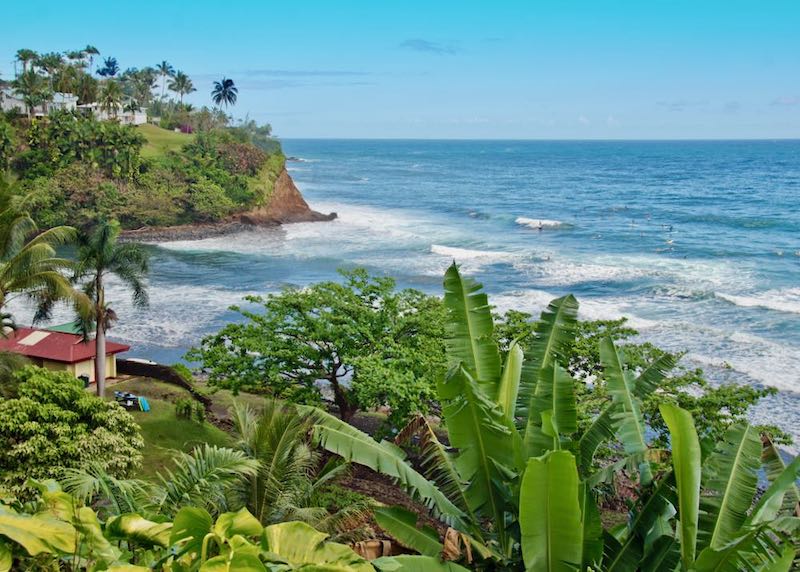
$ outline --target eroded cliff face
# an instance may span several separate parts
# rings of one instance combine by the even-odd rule
[[[305,200],[286,169],[284,168],[274,183],[274,189],[267,204],[242,214],[238,215],[241,222],[246,224],[261,225],[306,222],[327,221],[336,218],[336,213],[325,214],[312,210]]]

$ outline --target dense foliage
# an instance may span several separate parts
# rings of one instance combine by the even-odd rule
[[[275,295],[247,298],[250,303],[260,306],[261,312],[235,307],[247,320],[227,325],[218,333],[204,338],[200,347],[190,351],[188,358],[201,363],[213,386],[261,392],[303,403],[318,403],[325,393],[330,393],[342,419],[350,419],[358,410],[388,406],[391,410],[391,422],[400,423],[414,413],[427,411],[434,394],[435,381],[444,373],[443,309],[439,300],[415,290],[397,290],[391,278],[369,276],[364,269],[343,272],[345,283],[323,282],[301,289],[288,289]]]
[[[0,400],[0,473],[3,483],[15,489],[22,487],[28,478],[52,478],[62,476],[65,469],[81,467],[95,463],[117,477],[128,475],[139,467],[141,460],[140,450],[143,445],[139,430],[132,417],[117,404],[104,401],[85,391],[81,381],[66,372],[54,372],[28,365],[14,375],[17,395],[13,398]]]

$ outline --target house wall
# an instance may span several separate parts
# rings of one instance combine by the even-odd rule
[[[72,364],[45,360],[42,360],[41,367],[54,371],[66,371],[76,377],[86,375],[92,383],[95,381],[94,360],[92,359]],[[117,367],[116,358],[113,354],[106,357],[106,378],[113,378],[117,377]]]

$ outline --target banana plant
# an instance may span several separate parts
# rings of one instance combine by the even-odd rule
[[[572,295],[553,300],[544,311],[525,352],[519,342],[512,343],[503,363],[494,338],[490,304],[480,284],[461,276],[455,263],[446,273],[444,281],[449,371],[437,388],[449,444],[442,444],[424,417],[416,419],[398,435],[395,443],[377,441],[321,411],[304,410],[315,417],[314,435],[317,443],[330,451],[394,478],[397,482],[447,524],[473,556],[497,566],[523,566],[529,570],[578,570],[600,565],[603,557],[603,531],[591,488],[609,475],[595,470],[593,460],[597,448],[606,441],[618,441],[628,464],[638,467],[643,486],[649,486],[653,478],[645,456],[647,450],[640,400],[655,388],[673,364],[666,358],[635,374],[627,369],[623,357],[610,339],[601,346],[604,375],[612,399],[583,435],[577,435],[576,383],[567,369],[569,350],[575,339],[578,302]],[[417,526],[415,515],[396,507],[376,512],[379,524],[402,543],[433,559],[448,551],[432,531]],[[420,462],[414,468],[398,446],[414,441],[420,450]]]

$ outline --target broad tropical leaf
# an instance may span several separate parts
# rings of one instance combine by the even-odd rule
[[[516,405],[524,356],[523,352],[515,340],[511,345],[508,352],[502,374],[496,400],[501,409],[508,420],[513,422],[516,409]]]
[[[46,514],[36,515],[19,514],[7,506],[0,505],[0,536],[3,536],[20,545],[32,556],[43,553],[50,554],[69,554],[75,552],[77,535],[74,528],[69,524]]]
[[[245,507],[238,511],[225,513],[219,516],[213,528],[214,533],[222,538],[229,539],[236,535],[249,536],[256,536],[260,535],[263,529],[261,524]]]
[[[382,557],[371,562],[380,572],[468,572],[470,570],[452,562],[443,562],[439,559],[427,556],[403,555]]]
[[[672,404],[661,404],[659,409],[670,431],[673,467],[678,490],[678,515],[680,522],[679,533],[682,561],[687,570],[694,564],[696,552],[701,479],[701,448],[693,420],[690,413]]]
[[[111,540],[130,540],[144,546],[160,546],[164,548],[169,547],[172,523],[166,522],[154,522],[146,519],[136,514],[125,514],[112,517],[107,521],[105,528],[105,536]]]
[[[800,456],[796,456],[790,464],[786,466],[777,447],[767,436],[762,436],[762,462],[767,472],[767,477],[771,483],[752,511],[749,522],[755,524],[773,520],[782,511],[800,516],[800,494],[796,482],[800,475]]]
[[[519,517],[523,557],[527,572],[573,571],[579,569],[583,560],[583,529],[579,495],[580,487],[575,460],[572,454],[566,451],[553,451],[542,457],[529,459],[520,490],[520,513]]]
[[[486,397],[477,382],[465,368],[459,366],[450,371],[444,380],[439,383],[439,394],[451,444],[459,451],[454,463],[462,481],[466,483],[466,499],[471,511],[491,517],[502,540],[504,532],[504,513],[509,494],[500,485],[509,480],[509,476],[515,473],[520,463],[521,444],[515,428],[506,418],[495,402]]]
[[[269,526],[264,529],[262,539],[262,548],[278,558],[294,567],[308,566],[323,570],[331,570],[335,568],[351,570],[355,572],[372,572],[373,568],[370,564],[345,545],[326,541],[328,535],[320,532],[305,523],[297,522],[288,522]]]
[[[211,532],[213,523],[210,515],[205,509],[194,507],[184,507],[178,511],[173,523],[169,540],[169,545],[174,546],[178,544],[183,544],[182,548],[188,553],[200,554],[204,537]]]
[[[611,413],[611,418],[615,428],[615,433],[623,445],[625,452],[629,455],[644,454],[647,449],[644,426],[639,399],[635,394],[635,383],[633,377],[633,373],[625,369],[624,363],[611,338],[604,338],[600,343],[600,359],[603,366],[603,375],[615,406]],[[640,480],[643,485],[647,485],[652,479],[649,463],[645,460],[640,465]]]
[[[525,433],[525,449],[528,457],[543,455],[548,451],[560,449],[561,437],[574,433],[577,428],[577,412],[573,378],[556,361],[542,370],[529,411]]]
[[[705,462],[703,468],[703,488],[710,495],[704,495],[702,502],[704,516],[701,520],[703,543],[716,550],[720,550],[741,535],[741,528],[745,521],[755,495],[760,463],[761,444],[757,432],[747,424],[733,426],[727,431],[723,440]]]
[[[494,328],[487,296],[482,290],[482,285],[469,278],[463,278],[454,262],[445,273],[444,282],[444,303],[448,315],[446,323],[446,346],[449,368],[456,367],[460,364],[473,376],[490,399],[496,398],[501,369],[501,362],[498,348],[492,337]]]
[[[718,550],[708,547],[702,550],[698,556],[693,569],[697,572],[738,572],[742,570],[768,570],[782,560],[784,556],[783,548],[776,543],[768,526],[763,524],[753,528]]]
[[[415,550],[424,556],[440,557],[443,547],[435,530],[429,526],[417,527],[417,515],[400,507],[387,507],[374,509],[374,517],[379,526],[406,547]]]
[[[579,490],[579,499],[583,531],[583,565],[584,569],[588,567],[597,568],[602,560],[603,554],[603,528],[595,497],[591,489],[585,483],[581,483]]]

